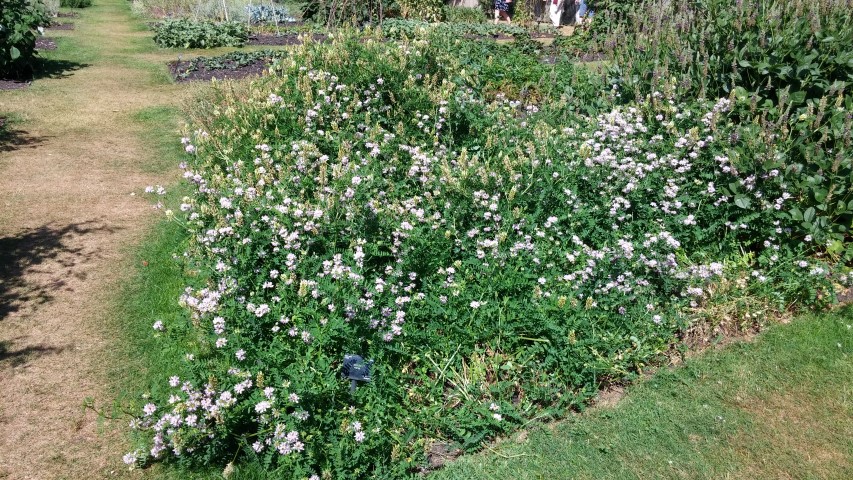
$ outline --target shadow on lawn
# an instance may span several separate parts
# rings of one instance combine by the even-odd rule
[[[57,347],[40,345],[23,347],[13,350],[12,347],[14,341],[19,339],[14,339],[10,341],[0,341],[0,367],[18,367],[24,365],[29,361],[36,357],[47,355],[60,353],[68,347]]]
[[[47,225],[25,230],[16,235],[0,238],[0,322],[10,314],[26,308],[29,312],[53,300],[55,293],[60,290],[71,290],[67,280],[74,279],[85,280],[85,272],[79,272],[77,267],[100,256],[100,250],[85,247],[85,242],[78,241],[80,237],[91,234],[114,233],[118,229],[93,220],[61,226]]]
[[[48,137],[42,136],[31,136],[28,131],[16,129],[3,128],[2,121],[0,118],[0,152],[9,152],[26,148],[35,148],[40,145],[46,143]]]
[[[31,64],[10,75],[4,76],[0,76],[0,90],[16,90],[27,87],[33,80],[48,79],[60,79],[70,77],[74,72],[91,65],[71,61],[36,57]]]
[[[76,62],[56,59],[48,59],[39,57],[35,62],[32,77],[33,80],[48,78],[56,79],[59,78],[66,78],[72,75],[76,71],[91,65]]]

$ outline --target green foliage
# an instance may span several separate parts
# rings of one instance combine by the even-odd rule
[[[528,30],[522,26],[509,24],[477,23],[446,23],[432,24],[428,22],[419,20],[393,19],[387,19],[381,25],[381,29],[385,37],[399,39],[428,35],[434,32],[436,37],[443,36],[456,39],[467,36],[479,36],[484,37],[502,35],[512,36],[528,34]]]
[[[0,7],[0,77],[27,78],[32,75],[35,57],[35,42],[38,28],[48,24],[49,20],[40,2],[31,4],[28,0],[5,0]]]
[[[444,6],[444,20],[449,23],[463,23],[467,24],[484,23],[488,20],[482,10],[478,8],[474,8],[450,6]]]
[[[316,24],[320,24],[330,28],[361,26],[365,24],[380,22],[388,12],[389,7],[396,5],[396,3],[383,0],[307,0],[304,4],[301,17]]]
[[[438,22],[444,20],[445,10],[445,5],[443,0],[396,0],[400,6],[402,18],[420,20],[428,22]]]
[[[92,0],[60,0],[60,6],[64,8],[84,8],[92,6]]]
[[[853,259],[850,230],[853,225],[853,166],[851,159],[851,107],[850,86],[853,82],[853,2],[846,0],[803,1],[745,0],[734,3],[720,0],[704,0],[699,2],[647,3],[614,28],[604,45],[613,47],[612,81],[619,86],[626,99],[640,99],[655,91],[672,91],[683,98],[735,96],[751,104],[741,120],[758,125],[766,142],[776,143],[783,162],[768,158],[767,162],[776,163],[785,174],[792,195],[798,202],[786,212],[795,222],[793,242],[807,237],[827,247],[829,252]]]
[[[206,21],[195,21],[188,19],[168,19],[154,26],[155,33],[154,40],[157,45],[163,48],[212,48],[226,46],[238,47],[243,46],[248,39],[248,29],[242,23],[226,22],[219,23]]]
[[[248,21],[253,24],[282,24],[295,22],[297,20],[289,14],[288,9],[278,5],[248,5],[246,10],[249,17]]]

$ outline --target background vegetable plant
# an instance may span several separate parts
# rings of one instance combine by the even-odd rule
[[[49,20],[41,3],[39,2],[34,3],[27,0],[9,0],[0,5],[0,76],[25,79],[31,76],[34,68],[35,56],[35,42],[38,33],[37,29],[48,24]]]
[[[212,48],[226,46],[242,46],[248,39],[248,30],[246,26],[240,23],[232,22],[223,22],[219,23],[207,21],[195,21],[188,19],[167,19],[155,26],[154,42],[162,48]]]

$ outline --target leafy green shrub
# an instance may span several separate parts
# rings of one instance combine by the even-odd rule
[[[396,6],[396,2],[387,2],[383,0],[308,0],[303,4],[302,19],[331,28],[346,27],[355,27],[373,23],[378,23],[388,12],[389,7]]]
[[[249,17],[248,21],[253,24],[274,24],[291,23],[297,21],[294,17],[290,15],[287,9],[281,6],[275,5],[248,5],[246,10]]]
[[[163,48],[212,48],[226,46],[238,47],[243,46],[248,39],[248,29],[242,23],[227,22],[219,23],[204,21],[195,21],[188,19],[168,19],[154,26],[155,33],[154,40],[157,45]]]
[[[60,6],[60,0],[31,0],[31,3],[41,3],[44,9],[46,14],[49,18],[53,18],[57,16]]]
[[[40,3],[31,4],[28,0],[7,0],[0,8],[0,77],[26,78],[32,75],[34,58],[36,54],[35,50],[36,32],[38,28],[49,23],[49,19]]]
[[[604,44],[613,47],[614,65],[610,75],[628,99],[640,99],[653,92],[671,89],[683,98],[725,96],[737,91],[740,97],[749,96],[752,105],[748,117],[761,125],[768,140],[778,143],[783,151],[788,152],[787,163],[791,193],[798,202],[787,211],[796,220],[794,242],[807,237],[853,260],[853,244],[850,230],[853,225],[853,204],[851,150],[849,87],[853,79],[853,2],[846,0],[803,1],[745,0],[733,3],[720,0],[701,1],[648,2],[615,28]]]
[[[509,24],[477,23],[446,23],[432,24],[423,20],[387,19],[381,25],[381,29],[384,35],[389,38],[414,38],[434,33],[434,36],[446,36],[452,38],[457,38],[465,36],[492,36],[503,35],[514,36],[527,34],[528,30],[522,26]]]
[[[444,20],[445,6],[443,0],[396,0],[400,7],[402,18],[420,20],[430,22],[438,22]]]
[[[153,324],[165,347],[187,350],[186,370],[170,372],[169,386],[156,386],[135,424],[144,446],[124,458],[131,465],[151,459],[222,465],[239,454],[286,478],[399,478],[420,467],[434,443],[473,448],[489,437],[584,404],[605,381],[626,379],[665,352],[722,285],[764,295],[775,309],[830,302],[834,284],[851,278],[835,276],[830,262],[806,257],[820,247],[808,242],[793,246],[787,233],[798,222],[785,213],[793,203],[786,153],[752,122],[738,122],[750,112],[749,96],[680,102],[669,93],[655,93],[639,102],[620,106],[619,89],[604,90],[597,76],[566,63],[548,66],[514,48],[438,35],[396,43],[343,37],[328,45],[300,45],[278,60],[277,74],[243,86],[228,84],[203,97],[192,113],[194,133],[183,140],[188,154],[184,176],[195,188],[182,204],[191,241],[184,257],[199,283],[188,286],[180,301],[188,310],[186,321]],[[341,368],[349,353],[372,361],[371,380],[352,389]]]
[[[459,7],[451,6],[444,6],[444,19],[449,23],[483,23],[487,21],[487,19],[483,11],[478,8]]]
[[[84,8],[92,6],[92,0],[60,0],[60,6],[64,8]]]

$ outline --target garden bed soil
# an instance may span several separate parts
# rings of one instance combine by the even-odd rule
[[[75,26],[73,23],[52,23],[45,29],[48,30],[74,30]]]
[[[177,61],[168,63],[169,69],[174,79],[177,83],[196,81],[209,81],[214,78],[218,80],[228,79],[232,80],[245,78],[253,76],[260,76],[266,69],[269,62],[265,59],[261,59],[251,64],[234,68],[207,69],[204,65],[195,70],[186,73],[188,68],[192,65],[193,61]]]
[[[247,45],[264,46],[279,46],[298,45],[302,43],[300,39],[300,34],[294,33],[290,33],[288,34],[279,35],[273,34],[258,34],[250,36]],[[312,40],[316,42],[323,42],[327,40],[328,35],[319,33],[311,34]]]
[[[52,50],[56,50],[57,46],[56,42],[49,38],[41,37],[37,37],[35,45],[35,49],[39,51]]]
[[[30,85],[31,81],[23,80],[25,81],[20,80],[0,79],[0,91],[15,90],[26,88]]]
[[[81,15],[77,12],[59,12],[58,14],[57,12],[57,17],[62,18],[77,18]]]

